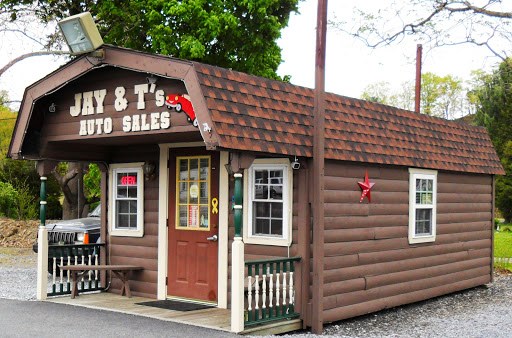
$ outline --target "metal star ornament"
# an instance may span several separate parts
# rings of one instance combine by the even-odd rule
[[[371,203],[371,188],[376,184],[374,183],[370,183],[369,180],[368,175],[366,170],[365,177],[365,178],[364,182],[358,182],[359,185],[363,191],[361,196],[360,203],[364,200],[365,197],[367,197],[369,202]]]

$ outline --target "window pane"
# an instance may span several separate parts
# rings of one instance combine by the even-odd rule
[[[128,216],[130,217],[130,223],[129,227],[132,228],[136,228],[137,226],[137,215],[132,215]]]
[[[189,204],[196,204],[198,203],[199,193],[199,188],[197,184],[198,183],[190,183],[189,194]]]
[[[276,220],[272,219],[271,222],[271,234],[274,235],[280,235],[282,236],[283,231],[283,227],[282,220]]]
[[[204,159],[200,159],[200,180],[208,180],[209,174],[209,159],[207,158],[202,158]]]
[[[190,180],[193,181],[193,180],[197,181],[198,179],[198,159],[190,159]]]
[[[182,182],[180,183],[179,184],[179,203],[187,203],[188,193],[188,183],[186,182]]]
[[[137,186],[129,186],[128,189],[128,197],[131,198],[137,198]]]
[[[283,216],[283,207],[282,203],[271,203],[271,216],[273,219],[276,218],[282,218]]]
[[[275,199],[282,200],[282,196],[283,186],[270,186],[270,197],[271,199]]]
[[[428,191],[433,191],[433,180],[428,180],[427,179],[428,183],[427,187]]]
[[[180,160],[179,171],[179,180],[183,181],[184,180],[188,180],[188,160],[186,159],[182,159]]]
[[[187,227],[188,223],[187,214],[187,206],[179,206],[179,226],[182,227]]]
[[[267,219],[260,219],[256,218],[254,224],[255,224],[254,233],[257,234],[266,234],[266,235],[270,234],[269,227],[269,220]]]
[[[123,214],[118,214],[117,218],[116,227],[119,228],[128,228],[129,226],[129,215]]]
[[[117,198],[126,198],[128,197],[127,188],[125,187],[118,187],[117,190]]]
[[[266,202],[254,202],[254,213],[255,217],[270,217],[270,203]]]
[[[267,184],[268,182],[268,170],[256,170],[254,171],[255,177],[255,184]]]
[[[116,209],[118,213],[129,213],[129,203],[130,201],[123,200],[119,200],[115,202],[117,203],[116,208]]]
[[[432,209],[416,209],[416,234],[431,234],[432,216]]]
[[[208,206],[200,206],[200,222],[199,226],[204,228],[208,228],[209,224],[209,213]]]
[[[421,191],[421,179],[416,179],[416,191]]]
[[[270,170],[271,183],[275,183],[272,181],[278,179],[276,178],[281,178],[280,182],[278,183],[282,183],[283,171],[281,170],[272,170],[271,172]]]
[[[129,203],[129,213],[134,214],[138,213],[137,212],[137,203],[136,199],[135,201],[131,200],[133,201],[128,201]]]
[[[199,203],[202,204],[208,204],[209,198],[208,186],[208,182],[201,182],[200,185],[200,199]]]
[[[255,199],[268,199],[268,186],[264,185],[256,185],[255,188]]]

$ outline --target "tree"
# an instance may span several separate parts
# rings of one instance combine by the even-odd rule
[[[402,83],[400,90],[393,90],[389,82],[383,81],[385,82],[379,82],[366,86],[361,96],[361,99],[384,104],[408,110],[412,110],[414,106],[414,85],[408,81]]]
[[[27,218],[34,218],[38,211],[38,206],[37,202],[39,197],[40,179],[34,162],[18,160],[14,160],[6,158],[7,151],[10,143],[12,133],[16,119],[16,114],[5,107],[0,105],[0,182],[6,183],[0,186],[5,189],[0,193],[1,195],[10,189],[14,189],[15,193],[13,197],[16,203],[11,206],[12,212],[3,212],[7,217]],[[47,195],[48,217],[53,219],[60,218],[62,214],[62,209],[60,203],[61,191],[56,181],[53,177],[49,177],[47,183]]]
[[[475,116],[476,123],[486,128],[492,141],[497,153],[506,172],[506,176],[498,176],[496,180],[496,205],[509,224],[512,219],[512,59],[505,59],[495,71],[490,74],[481,74],[480,81],[480,86],[476,88],[473,92],[477,99],[477,112]]]
[[[455,77],[448,75],[443,77],[429,72],[422,75],[421,90],[421,100],[420,111],[428,115],[443,117],[447,119],[452,119],[457,115],[464,114],[465,107],[472,106],[465,94],[466,91],[461,80]],[[409,110],[413,110],[415,97],[415,85],[410,81],[402,83],[400,90],[394,91],[388,82],[380,82],[367,86],[360,98]]]
[[[96,1],[57,0],[30,1],[26,0],[0,0],[0,12],[9,14],[12,22],[18,21],[21,13],[33,13],[42,23],[49,24],[68,16],[89,10],[96,20],[105,42],[138,50],[163,54],[206,63],[275,79],[280,79],[276,72],[281,60],[281,50],[275,41],[281,36],[280,30],[287,26],[290,13],[297,10],[299,0],[220,0],[206,1],[202,0],[170,1],[157,0],[123,1],[100,0]],[[60,34],[56,31],[47,36],[44,44],[47,49],[59,49],[62,45]]]
[[[486,47],[494,55],[503,60],[508,57],[512,38],[510,34],[510,26],[512,22],[512,13],[501,0],[402,0],[396,0],[391,3],[382,1],[382,6],[374,6],[368,11],[357,10],[360,14],[358,19],[350,24],[336,20],[331,22],[331,26],[361,40],[370,47],[376,47],[398,42],[411,35],[431,47],[457,45],[468,43]]]
[[[40,44],[44,50],[21,56],[21,59],[37,54],[49,54],[61,53],[63,41],[55,23],[63,18],[89,10],[95,19],[105,43],[202,62],[274,79],[280,79],[276,72],[281,60],[281,51],[276,42],[281,34],[281,29],[287,26],[290,14],[298,9],[298,0],[220,0],[206,1],[202,0],[170,1],[156,0],[122,1],[101,0],[93,1],[65,0],[44,0],[40,1],[18,0],[0,0],[0,30],[13,30]],[[63,204],[63,218],[68,218],[86,214],[89,206],[98,196],[91,184],[85,190],[83,185],[86,168],[81,164],[69,163],[55,170],[54,175],[61,186],[65,197]],[[55,27],[53,31],[42,39],[34,38],[34,34],[29,31],[30,19],[35,17],[43,24]],[[19,60],[15,60],[0,70],[0,75],[13,64]],[[99,175],[87,176],[92,182],[98,179]],[[289,81],[289,77],[285,77],[284,81]]]

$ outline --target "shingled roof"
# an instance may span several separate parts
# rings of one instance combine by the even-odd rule
[[[462,124],[375,103],[327,93],[325,145],[326,149],[325,158],[331,159],[465,172],[492,174],[505,174],[485,128]],[[313,110],[314,94],[312,89],[302,87],[204,64],[194,63],[200,85],[218,135],[220,146],[224,148],[308,157],[312,157],[313,136]]]

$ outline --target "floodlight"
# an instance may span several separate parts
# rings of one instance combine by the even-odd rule
[[[76,55],[93,51],[102,45],[103,41],[93,20],[92,16],[89,12],[85,12],[66,18],[58,23],[59,26],[69,47],[71,55]]]

